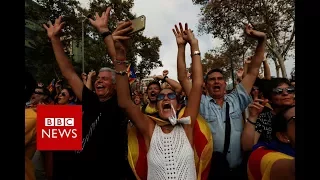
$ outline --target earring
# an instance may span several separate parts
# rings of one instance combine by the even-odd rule
[[[287,140],[288,144],[290,141],[291,140]]]

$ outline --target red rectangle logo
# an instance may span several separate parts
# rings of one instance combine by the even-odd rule
[[[64,105],[39,105],[37,108],[37,150],[47,151],[64,150],[82,150],[82,105],[70,105],[72,106]]]

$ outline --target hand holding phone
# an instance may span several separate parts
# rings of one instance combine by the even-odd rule
[[[132,25],[131,25],[133,28],[133,30],[127,34],[130,36],[144,30],[145,28],[146,22],[146,18],[143,14],[142,16],[139,16],[139,17],[132,20],[131,19]]]

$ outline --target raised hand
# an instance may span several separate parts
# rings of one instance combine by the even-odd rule
[[[156,80],[163,80],[165,78],[161,75],[157,75],[156,77],[156,75],[152,77]]]
[[[111,7],[108,7],[105,12],[104,11],[100,17],[96,11],[95,17],[94,15],[95,19],[96,20],[94,20],[90,18],[89,19],[90,23],[97,29],[99,33],[101,33],[109,31],[108,24],[109,19],[110,15]]]
[[[128,32],[132,31],[133,29],[131,25],[133,24],[129,21],[127,22],[119,22],[117,26],[117,27],[112,34],[113,39],[115,44],[116,54],[117,60],[126,60],[126,53],[127,49],[128,41],[130,38],[131,37],[127,36]]]
[[[126,22],[122,21],[120,22],[119,22],[116,28],[112,34],[113,40],[116,41],[120,41],[125,42],[129,39],[131,38],[127,35],[127,34],[134,29],[132,27],[131,25],[133,24],[129,21]]]
[[[179,29],[177,25],[175,25],[175,29],[172,29],[173,32],[176,38],[177,45],[180,46],[178,45],[183,45],[185,46],[187,42],[185,39],[187,38],[187,35],[183,34],[184,30],[182,25],[183,24],[179,23]],[[185,30],[189,29],[188,28],[188,24],[186,22],[185,24]]]
[[[237,77],[241,78],[242,77],[244,72],[243,68],[240,68],[237,72]]]
[[[265,39],[266,38],[266,34],[263,32],[257,31],[253,29],[251,25],[246,25],[245,30],[246,35],[252,38],[259,40],[261,39]]]
[[[48,37],[51,39],[54,38],[59,38],[59,33],[60,33],[62,28],[65,23],[66,22],[61,22],[62,17],[60,15],[59,18],[56,19],[54,25],[52,25],[51,21],[48,21],[48,26],[45,24],[43,24],[43,27],[46,29]]]
[[[269,100],[265,100],[259,99],[258,98],[254,100],[253,103],[249,104],[248,109],[249,107],[249,117],[254,118],[252,117],[257,118],[262,111],[265,105],[268,101]]]
[[[183,34],[184,41],[185,39],[190,45],[198,42],[198,41],[195,37],[192,30],[191,29],[187,29],[184,31],[183,32],[184,36]]]
[[[92,70],[88,73],[88,77],[90,77],[90,78],[96,75],[96,72],[93,70]]]

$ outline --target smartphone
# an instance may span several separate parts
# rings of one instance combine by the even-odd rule
[[[128,33],[128,35],[132,35],[144,30],[145,28],[146,22],[146,18],[143,14],[142,16],[139,16],[138,18],[131,20],[133,29],[132,31]]]

